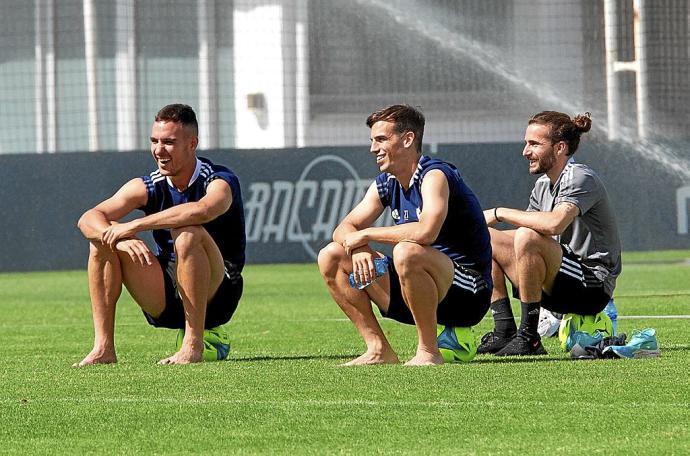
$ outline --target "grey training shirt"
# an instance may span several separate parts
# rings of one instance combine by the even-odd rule
[[[545,174],[537,180],[531,194],[528,211],[552,211],[556,205],[562,202],[572,203],[579,208],[579,214],[560,236],[554,236],[554,240],[570,247],[575,255],[581,260],[582,264],[590,269],[598,279],[603,282],[604,290],[609,296],[613,296],[616,280],[622,269],[620,240],[614,214],[604,185],[596,173],[586,165],[570,161],[567,165],[552,188],[549,179]]]

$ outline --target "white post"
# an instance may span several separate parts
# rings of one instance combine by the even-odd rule
[[[97,60],[98,56],[97,45],[97,22],[96,18],[94,0],[83,0],[84,31],[85,47],[85,57],[87,89],[88,117],[89,151],[95,151],[99,150],[99,116],[97,69]]]
[[[304,147],[306,144],[306,139],[308,124],[310,118],[309,93],[309,55],[308,26],[308,9],[307,0],[297,0],[296,11],[295,45],[296,53],[296,78],[295,82],[296,86],[295,94],[296,126],[296,147]]]
[[[138,140],[137,117],[137,72],[136,65],[137,61],[136,52],[135,4],[133,0],[117,0],[116,9],[116,94],[117,124],[117,149],[121,151],[137,149]]]
[[[604,0],[604,18],[606,73],[607,89],[607,108],[608,140],[616,140],[620,138],[620,129],[621,125],[620,112],[620,97],[618,80],[618,76],[615,68],[615,64],[618,60],[617,28],[620,24],[618,13],[618,9],[616,4],[618,0]]]
[[[36,150],[40,153],[57,151],[57,114],[56,91],[55,22],[54,12],[55,8],[54,0],[35,0],[35,90],[36,124]]]
[[[198,0],[199,62],[199,142],[200,148],[209,149],[218,148],[219,144],[218,112],[217,81],[217,64],[215,22],[215,0]]]
[[[235,0],[233,15],[233,37],[236,129],[236,146],[240,148],[270,148],[294,147],[297,143],[297,101],[299,97],[296,93],[297,68],[295,26],[296,5],[303,0]],[[303,109],[301,115],[307,115]]]
[[[647,14],[645,14],[646,9],[650,7],[659,7],[646,0],[634,0],[635,12],[634,32],[635,48],[635,57],[638,64],[636,78],[636,93],[637,115],[638,136],[641,140],[649,137],[649,131],[648,124],[649,118],[648,95],[648,72],[647,49],[646,37],[648,32]]]

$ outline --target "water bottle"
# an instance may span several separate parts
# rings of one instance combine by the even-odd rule
[[[617,319],[618,315],[613,298],[612,297],[605,307],[604,312],[608,315],[612,322],[613,329],[614,335],[618,335],[617,324]]]
[[[372,283],[377,279],[382,276],[387,272],[388,268],[388,257],[383,257],[381,258],[374,258],[375,277],[368,282],[358,284],[355,280],[354,273],[350,273],[349,278],[349,282],[351,287],[357,289],[363,289]]]

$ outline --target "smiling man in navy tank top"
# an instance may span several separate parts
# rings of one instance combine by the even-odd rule
[[[491,250],[489,233],[479,202],[453,165],[420,154],[425,120],[421,111],[406,105],[394,105],[371,114],[367,120],[371,133],[371,152],[381,173],[371,185],[362,200],[345,218],[335,230],[332,242],[319,252],[319,268],[332,297],[356,327],[366,344],[366,352],[345,365],[395,363],[399,361],[372,310],[371,301],[377,306],[383,316],[416,326],[418,338],[417,351],[407,365],[431,365],[453,360],[469,361],[476,352],[476,345],[470,329],[480,321],[488,310],[492,288],[491,269]],[[386,272],[376,280],[375,259],[385,257],[370,246],[371,242],[391,244],[394,250]],[[390,208],[395,225],[387,227],[372,226],[386,208]],[[352,272],[356,284],[366,285],[362,290],[350,285],[349,276]],[[446,327],[438,334],[437,323]]]
[[[244,213],[239,181],[229,169],[196,156],[198,128],[195,112],[188,105],[174,104],[163,107],[158,113],[151,129],[150,148],[158,169],[147,175],[135,178],[124,184],[114,195],[83,214],[77,225],[90,243],[88,272],[95,336],[93,349],[77,366],[117,362],[114,341],[115,306],[124,284],[152,326],[178,329],[178,352],[161,360],[159,364],[181,364],[226,359],[229,348],[228,337],[221,325],[229,321],[237,306],[243,289],[242,270],[245,260],[245,234]],[[152,231],[157,250],[155,256],[138,234],[144,231]],[[126,222],[120,220],[138,208],[146,215]]]

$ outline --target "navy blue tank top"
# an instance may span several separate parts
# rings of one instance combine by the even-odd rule
[[[382,173],[377,176],[376,183],[380,200],[385,207],[389,207],[396,225],[413,222],[417,222],[423,207],[421,187],[425,174],[434,169],[441,170],[447,179],[449,190],[448,212],[437,238],[432,244],[432,247],[444,253],[457,264],[479,272],[488,284],[492,285],[491,274],[491,247],[489,231],[479,201],[472,191],[464,182],[455,166],[449,163],[422,155],[410,186],[406,192],[395,177],[388,173]]]
[[[215,241],[225,261],[230,261],[241,271],[245,263],[245,253],[246,241],[244,211],[239,180],[231,170],[223,166],[214,164],[208,159],[198,157],[197,167],[189,187],[181,192],[168,183],[167,179],[157,170],[145,176],[141,177],[145,184],[148,196],[147,204],[140,208],[148,215],[162,211],[176,205],[199,201],[206,193],[206,189],[210,182],[216,179],[221,179],[228,183],[232,192],[232,204],[228,210],[215,219],[202,225]],[[162,258],[171,261],[175,261],[174,247],[169,229],[153,230],[153,237],[158,250],[157,255]]]

